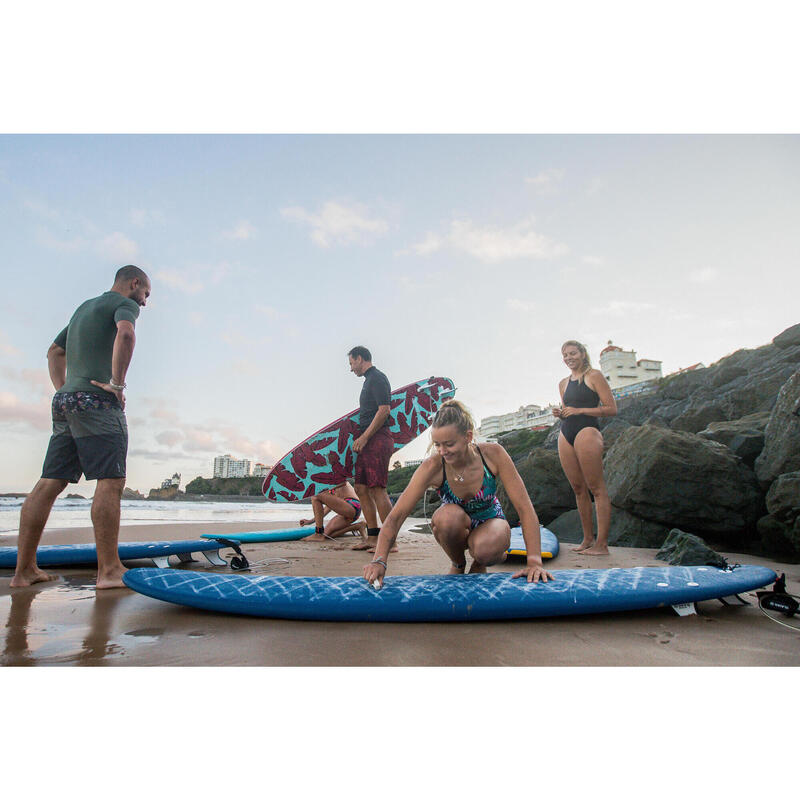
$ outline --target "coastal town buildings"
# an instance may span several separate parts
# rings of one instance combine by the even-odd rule
[[[235,459],[229,454],[215,457],[214,461],[213,476],[216,478],[249,477],[251,473],[251,461],[246,459]]]
[[[610,340],[607,345],[600,353],[600,368],[616,398],[633,395],[649,391],[656,381],[662,377],[662,361],[650,359],[638,359],[635,351],[625,351]]]
[[[179,488],[181,479],[181,475],[178,473],[174,473],[172,477],[164,480],[161,484],[161,489]]]
[[[254,466],[252,472],[252,477],[266,477],[272,467],[268,465],[261,463],[257,462]]]
[[[549,405],[543,408],[537,405],[532,404],[521,407],[516,411],[500,415],[482,418],[477,433],[482,440],[492,441],[501,433],[514,430],[527,429],[540,429],[553,425],[556,420],[552,413],[553,405]]]

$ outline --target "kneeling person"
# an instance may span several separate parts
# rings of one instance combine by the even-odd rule
[[[361,514],[361,504],[355,491],[347,481],[329,490],[324,491],[313,497],[311,502],[314,515],[314,519],[301,519],[298,523],[302,526],[315,524],[315,533],[304,539],[310,541],[322,541],[326,539],[333,539],[347,532],[358,531],[362,538],[362,544],[355,546],[359,549],[363,549],[367,542],[367,525],[364,521],[356,522]],[[327,524],[323,525],[324,518],[330,511],[334,511],[335,515]]]

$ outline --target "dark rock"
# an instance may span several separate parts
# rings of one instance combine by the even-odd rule
[[[706,439],[718,442],[727,446],[736,455],[741,458],[751,468],[764,446],[764,432],[770,415],[766,412],[759,412],[742,418],[738,420],[715,422],[710,423],[706,429],[697,434]]]
[[[559,419],[551,428],[543,444],[543,448],[547,450],[557,450],[558,446],[558,439],[560,434],[561,422]]]
[[[800,345],[800,323],[786,329],[772,340],[773,344],[780,349],[784,349]]]
[[[71,493],[67,495],[65,499],[77,499],[84,500],[87,498],[79,494]]]
[[[765,431],[765,445],[755,464],[755,471],[758,478],[766,486],[781,474],[792,472],[800,469],[800,371],[798,371],[782,386]]]
[[[732,382],[736,379],[748,375],[748,370],[742,366],[734,364],[724,364],[717,369],[711,380],[710,385],[715,388],[722,387]]]
[[[716,401],[705,402],[697,406],[691,406],[683,413],[672,421],[670,425],[672,429],[686,432],[695,433],[705,428],[712,422],[727,420],[728,418],[720,402]]]
[[[800,471],[782,474],[772,483],[766,497],[766,506],[769,514],[785,523],[792,523],[800,514]]]
[[[530,455],[516,464],[517,468],[530,497],[541,523],[545,525],[567,510],[576,506],[575,496],[561,466],[558,454],[551,451],[539,448],[532,451]],[[519,524],[519,517],[499,480],[497,495],[509,522],[513,527]]]
[[[682,527],[698,533],[740,534],[753,527],[761,507],[761,494],[752,472],[724,446],[692,434],[666,430],[652,426],[630,427],[623,432],[606,457],[605,472],[611,502],[639,517],[674,527]]]
[[[727,563],[723,557],[707,546],[703,539],[674,527],[669,533],[655,557],[672,565],[702,566],[709,565],[720,567],[725,567]]]
[[[783,558],[800,559],[800,516],[791,524],[787,524],[772,515],[765,515],[758,520],[757,528],[764,551],[774,556]]]
[[[753,375],[745,385],[735,388],[721,396],[719,401],[726,415],[726,419],[736,419],[746,415],[762,411],[771,411],[782,386],[795,370],[793,366],[782,365],[767,373],[763,372]]]
[[[659,523],[646,520],[629,513],[623,509],[612,506],[611,522],[609,532],[609,545],[650,548],[660,546],[671,527]],[[547,525],[561,542],[580,543],[583,537],[581,521],[577,508],[564,513]],[[596,535],[597,527],[595,508],[593,504],[593,530]]]
[[[600,427],[604,442],[604,451],[607,452],[613,445],[619,436],[623,431],[631,426],[629,422],[616,418],[611,418],[610,422]]]

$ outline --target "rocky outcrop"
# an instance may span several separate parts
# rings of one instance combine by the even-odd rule
[[[545,525],[567,510],[576,507],[575,496],[561,466],[558,454],[538,447],[516,464],[541,523]],[[498,497],[509,522],[513,527],[519,524],[519,517],[508,496],[502,483],[498,482]]]
[[[755,463],[755,473],[765,487],[780,475],[800,469],[800,371],[796,371],[781,388],[765,431],[764,448]]]
[[[764,432],[770,416],[770,412],[759,412],[735,420],[710,423],[705,430],[700,431],[698,435],[709,440],[716,441],[728,447],[733,453],[741,458],[748,466],[752,467],[756,459],[763,449],[764,445]]]
[[[800,347],[800,323],[787,329],[773,339],[772,342],[775,346],[781,349],[789,349],[797,347]]]
[[[742,533],[755,525],[761,506],[761,496],[758,485],[751,471],[723,445],[692,434],[646,425],[625,430],[606,457],[605,470],[610,499],[613,504],[643,519],[667,525],[686,528],[693,532],[725,536]]]
[[[122,499],[125,500],[142,500],[146,499],[144,495],[138,491],[127,487],[123,488]]]
[[[675,528],[670,531],[662,546],[656,555],[657,559],[665,561],[672,565],[700,566],[709,565],[723,568],[728,564],[723,557],[707,546],[702,538]]]

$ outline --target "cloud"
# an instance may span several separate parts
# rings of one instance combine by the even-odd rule
[[[136,208],[130,210],[130,222],[137,227],[147,227],[154,224],[161,225],[165,224],[165,216],[162,211]]]
[[[536,309],[536,304],[528,301],[523,301],[515,298],[511,298],[506,301],[507,308],[514,311],[520,311],[526,313],[533,313]]]
[[[644,302],[616,301],[612,301],[602,308],[593,308],[590,313],[598,315],[622,316],[630,314],[646,312],[655,309],[655,304]]]
[[[0,422],[7,423],[20,423],[41,431],[51,430],[51,423],[50,404],[47,399],[41,399],[34,403],[21,401],[14,393],[2,391],[0,395]]]
[[[697,270],[689,274],[689,280],[694,283],[699,284],[707,284],[713,282],[719,277],[719,273],[717,269],[708,267]]]
[[[38,396],[49,400],[52,396],[54,389],[46,367],[39,369],[17,369],[10,367],[3,367],[2,374],[7,378],[23,385],[30,389],[34,390]]]
[[[467,254],[486,263],[497,263],[503,261],[519,259],[546,259],[558,257],[569,252],[569,247],[555,241],[534,230],[534,220],[532,216],[505,227],[487,225],[481,226],[469,220],[452,220],[448,234],[441,236],[429,232],[422,241],[402,253],[413,252],[424,255],[445,247]]]
[[[581,258],[582,262],[588,265],[595,266],[601,266],[606,263],[604,258],[595,256],[588,255]]]
[[[552,168],[541,172],[537,175],[533,177],[529,177],[525,179],[526,183],[533,186],[542,193],[552,191],[560,183],[563,178],[565,173],[563,169],[552,169]]]
[[[0,331],[0,354],[11,356],[16,356],[20,355],[20,351],[10,343],[7,335],[2,331]]]
[[[256,312],[265,316],[269,319],[276,321],[286,319],[290,317],[288,313],[275,308],[274,307],[261,304],[257,304],[253,307]]]
[[[371,216],[365,206],[355,203],[348,205],[333,201],[327,201],[317,213],[310,212],[301,207],[288,207],[281,210],[281,215],[286,219],[299,222],[310,227],[312,241],[319,246],[326,248],[336,245],[365,244],[388,231],[388,222]]]
[[[205,290],[209,286],[217,285],[235,270],[229,262],[221,262],[214,265],[195,265],[182,269],[166,269],[156,272],[152,278],[156,281],[187,294],[193,295]]]
[[[98,254],[111,261],[130,262],[136,258],[139,252],[139,247],[135,242],[122,233],[117,231],[110,234],[104,237],[95,243],[95,249]]]
[[[160,433],[155,436],[155,440],[160,444],[172,447],[184,440],[185,437],[183,433],[179,431],[168,430]]]
[[[255,227],[247,220],[241,220],[234,225],[232,229],[223,231],[222,236],[225,238],[237,240],[246,240],[255,238],[257,231]]]

